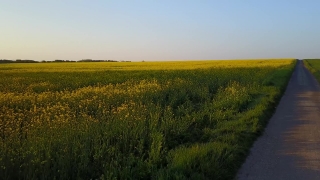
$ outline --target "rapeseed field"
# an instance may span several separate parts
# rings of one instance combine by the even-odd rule
[[[254,139],[261,133],[284,90],[293,70],[296,61],[292,59],[274,60],[205,61],[157,62],[52,63],[20,64],[0,64],[0,179],[232,179],[243,161]]]

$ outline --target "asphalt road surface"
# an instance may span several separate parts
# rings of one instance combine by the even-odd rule
[[[238,172],[237,179],[242,180],[320,180],[320,88],[319,84],[310,72],[304,66],[302,61],[298,61],[297,65],[293,73],[286,90],[274,114],[265,130],[264,134],[255,142],[246,161]]]

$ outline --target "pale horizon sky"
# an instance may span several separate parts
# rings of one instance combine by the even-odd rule
[[[20,59],[49,60],[62,59],[66,60],[97,59],[127,60],[136,61],[145,60],[149,61],[156,60],[198,60],[221,59],[286,58],[320,58],[320,1],[314,0],[247,0],[243,1],[237,0],[220,1],[216,0],[163,0],[159,1],[153,0],[65,0],[0,0],[0,20],[1,24],[0,37],[0,59]]]

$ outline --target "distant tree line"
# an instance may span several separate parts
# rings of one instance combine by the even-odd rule
[[[113,60],[97,60],[87,59],[83,59],[78,61],[79,62],[117,62],[119,61]]]
[[[120,60],[122,61],[110,60],[97,60],[87,59],[83,59],[76,62],[130,62],[132,61],[128,61]]]
[[[40,63],[38,61],[30,60],[19,60],[21,59],[14,60],[0,59],[0,63]]]
[[[56,62],[60,63],[65,62],[130,62],[132,61],[128,61],[120,60],[122,61],[110,60],[100,60],[84,59],[76,61],[72,60],[62,60],[58,59],[53,61],[48,61],[44,60],[40,61],[30,60],[22,60],[20,59],[14,60],[0,59],[0,63],[49,63]]]

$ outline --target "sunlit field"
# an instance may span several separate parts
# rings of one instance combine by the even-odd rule
[[[243,161],[254,139],[261,133],[284,90],[296,62],[291,59],[278,60],[205,61],[161,62],[124,62],[62,63],[10,64],[0,64],[0,179],[232,179]]]
[[[19,72],[72,72],[76,71],[80,72],[87,71],[95,71],[118,70],[172,70],[183,69],[187,70],[196,69],[219,68],[251,67],[279,66],[286,64],[289,59],[281,59],[275,60],[269,59],[261,60],[234,60],[200,61],[179,61],[157,62],[108,62],[90,63],[86,62],[58,63],[53,62],[51,63],[41,63],[33,64],[35,63],[13,64],[1,64],[0,70],[4,72],[7,70]]]

